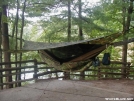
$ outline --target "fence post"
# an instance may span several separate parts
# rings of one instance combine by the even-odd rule
[[[56,79],[60,78],[58,76],[58,72],[54,73],[56,74]]]
[[[85,71],[81,71],[83,72],[80,72],[80,80],[84,80],[85,78]]]
[[[35,82],[36,82],[38,78],[37,73],[38,71],[37,66],[38,68],[37,64],[37,60],[35,58],[34,60],[34,76],[33,77],[35,78]]]
[[[0,76],[1,74],[0,80],[0,84],[3,84],[3,79],[2,75],[3,75],[2,71],[0,71]],[[2,90],[3,89],[3,85],[1,85],[0,89]],[[0,66],[1,70],[2,68],[2,66]]]
[[[122,63],[122,79],[126,78],[126,73],[127,71],[126,72],[127,68],[126,70],[127,64],[128,63]]]
[[[100,79],[100,74],[101,76],[100,72],[101,68],[100,70],[100,66],[98,66],[98,79]]]
[[[129,63],[127,64],[126,73],[126,78],[129,78],[129,74],[130,68],[131,63]]]
[[[64,72],[64,79],[70,79],[70,72]]]

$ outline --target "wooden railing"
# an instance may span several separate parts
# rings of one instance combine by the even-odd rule
[[[129,63],[125,63],[114,61],[113,62],[112,60],[111,65],[107,65],[106,67],[106,65],[102,65],[95,67],[92,66],[85,70],[86,71],[80,72],[72,72],[69,74],[65,76],[72,76],[70,78],[74,79],[83,80],[89,80],[94,79],[94,80],[98,79],[96,80],[105,79],[122,79],[126,78],[130,79],[134,79],[134,66],[130,66],[132,65]],[[122,67],[123,64],[126,64],[126,67]],[[122,71],[125,70],[125,72]],[[65,78],[67,77],[63,77]]]
[[[134,70],[133,65],[132,67],[130,63],[125,63],[113,61],[112,64],[117,64],[120,66],[115,65],[117,66],[111,66],[113,65],[107,66],[99,66],[98,68],[99,70],[98,75],[98,79],[122,79],[127,78],[132,79],[133,76],[134,78],[134,73],[130,72],[132,73],[129,72]],[[123,67],[124,63],[126,65],[127,66]]]
[[[52,77],[51,75],[51,77],[49,76],[53,73],[55,73],[55,78],[57,78],[57,79],[61,77],[56,74],[61,71],[56,71],[53,67],[49,67],[45,64],[47,63],[41,62],[37,62],[36,58],[35,60],[22,61],[12,62],[6,62],[0,63],[0,66],[3,68],[0,68],[0,87],[1,89],[5,88],[9,88],[5,86],[12,85],[14,86],[12,87],[18,87],[19,82],[20,83],[22,84],[22,82],[30,81],[35,82],[38,78],[39,80],[41,76],[48,76],[42,79],[54,78],[54,76]],[[7,78],[9,77],[12,77],[12,81],[9,82]],[[10,65],[12,66],[8,68],[4,68],[5,65]],[[21,64],[21,67],[16,67],[15,68],[16,64]],[[19,79],[15,79],[19,76],[22,78]]]
[[[27,61],[23,61],[11,62],[6,62],[0,63],[0,66],[3,68],[0,68],[0,80],[1,78],[0,82],[1,80],[0,85],[2,90],[4,87],[4,85],[13,85],[14,87],[14,83],[16,87],[19,83],[20,83],[22,82],[34,80],[36,78],[30,77],[32,78],[26,78],[26,77],[25,75],[29,73],[37,74],[37,63],[36,65],[37,61],[35,60],[31,60]],[[7,78],[9,77],[12,77],[12,81],[9,82]],[[10,65],[12,66],[8,68],[4,68],[5,65]],[[17,65],[20,64],[21,64],[21,67],[15,67],[17,63]],[[29,62],[30,64],[29,66],[27,65]],[[23,77],[25,78],[22,78],[22,76],[23,74],[24,75]],[[21,76],[20,77],[20,78],[17,77]]]
[[[18,87],[15,85],[18,85],[20,83],[28,81],[32,81],[34,82],[39,79],[48,79],[52,78],[61,79],[76,79],[80,80],[101,79],[120,79],[125,78],[134,79],[134,66],[131,66],[130,63],[126,63],[126,67],[122,67],[123,64],[125,64],[121,62],[117,62],[115,61],[111,62],[111,65],[107,66],[102,65],[97,67],[92,67],[94,66],[89,67],[89,68],[82,72],[71,72],[69,73],[58,70],[56,70],[52,67],[48,67],[44,62],[37,62],[36,58],[35,60],[23,61],[14,62],[6,63],[0,63],[0,66],[3,67],[3,68],[0,68],[0,85],[1,89],[5,88],[7,84],[8,85],[14,85],[13,87]],[[9,81],[5,79],[10,76],[12,76],[12,81],[9,82]],[[4,68],[4,66],[5,65],[9,65],[10,63],[11,67],[12,68]],[[15,67],[14,63],[15,64],[21,64],[21,67]],[[18,76],[22,77],[20,79],[16,79],[17,75]],[[122,72],[122,70],[125,70],[125,72]],[[30,77],[28,76],[30,73]],[[11,72],[8,72],[9,71]]]

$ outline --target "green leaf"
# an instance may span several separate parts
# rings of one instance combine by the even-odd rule
[[[8,18],[4,15],[2,15],[2,22],[4,23],[8,23]]]

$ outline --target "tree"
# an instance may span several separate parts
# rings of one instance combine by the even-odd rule
[[[1,32],[2,25],[1,27],[2,18],[1,5],[0,7],[0,63],[2,63],[2,46],[1,48],[2,42],[2,30]],[[1,76],[0,81],[1,84],[3,82],[3,78]],[[0,75],[2,75],[2,72],[0,72]],[[3,89],[3,86],[1,86],[1,89]],[[3,67],[1,66],[0,66],[1,69]]]
[[[22,23],[20,35],[20,49],[21,51],[22,47],[23,42],[22,44],[23,39],[22,36],[23,38],[23,33],[24,25],[24,21],[25,19],[24,14],[26,6],[26,0],[24,0],[24,3],[22,13]],[[20,57],[19,61],[22,61],[22,53],[20,53]],[[19,75],[18,78],[18,80],[21,80],[21,75]],[[20,62],[19,67],[21,67],[21,63]],[[21,86],[21,83],[17,84],[20,86]],[[21,71],[22,70],[18,71],[21,72]]]
[[[123,5],[122,14],[123,12],[123,40],[124,42],[128,40],[128,36],[127,38],[126,34],[129,33],[130,28],[131,16],[133,12],[133,2],[134,0],[130,0],[129,3],[124,0],[122,0],[123,4],[127,4],[130,6],[127,7]],[[126,67],[127,59],[127,51],[128,47],[127,43],[123,45],[122,54],[122,62],[124,63],[123,66],[124,67]],[[124,69],[122,69],[122,73],[126,73],[126,70]],[[123,77],[125,77],[124,74]]]
[[[7,5],[2,5],[2,19],[3,17],[2,22],[2,40],[3,50],[5,50],[4,53],[4,62],[10,62],[10,53],[6,51],[10,49],[9,44],[9,40],[8,29],[7,16]],[[6,79],[7,82],[12,82],[12,76],[8,76]],[[11,65],[5,65],[5,68],[11,68]],[[11,88],[14,86],[11,84],[8,86],[7,87]],[[11,74],[11,71],[7,71],[9,72],[6,72],[6,74]]]
[[[68,0],[68,41],[70,41],[71,35],[71,0]]]
[[[79,15],[78,13],[79,17],[79,39],[82,40],[83,38],[82,25],[82,1],[80,0],[78,0],[79,4]]]

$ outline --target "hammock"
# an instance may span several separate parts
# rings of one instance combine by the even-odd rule
[[[92,60],[96,58],[95,57],[99,55],[102,51],[106,49],[106,44],[107,46],[110,45],[112,42],[113,41],[122,34],[117,33],[115,34],[114,34],[107,36],[93,39],[85,40],[74,42],[55,43],[49,43],[37,42],[25,41],[25,43],[23,49],[24,50],[38,50],[41,57],[42,57],[43,61],[47,63],[48,65],[53,67],[57,69],[57,70],[68,71],[83,71],[88,68],[92,65]]]

